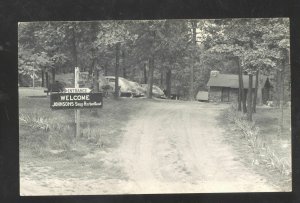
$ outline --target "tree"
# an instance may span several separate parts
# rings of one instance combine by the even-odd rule
[[[259,70],[256,71],[255,80],[255,90],[253,102],[253,112],[256,113],[256,107],[257,101],[258,91],[259,77]]]
[[[244,89],[243,74],[254,75],[278,74],[278,89],[282,89],[283,84],[288,83],[288,68],[277,68],[280,63],[280,67],[287,67],[284,57],[289,41],[287,35],[286,22],[276,19],[223,19],[221,20],[170,20],[148,21],[116,21],[82,22],[65,22],[21,23],[19,28],[20,66],[19,73],[31,75],[33,71],[42,76],[42,84],[46,83],[43,76],[51,72],[73,72],[74,67],[78,66],[84,71],[88,71],[93,80],[93,87],[97,91],[97,79],[100,70],[105,75],[115,75],[117,79],[120,74],[129,79],[148,84],[148,97],[151,98],[153,84],[160,84],[161,88],[165,88],[169,98],[174,88],[180,87],[186,98],[193,99],[196,91],[205,90],[211,69],[222,70],[234,74],[239,74],[239,109],[246,112],[246,93]],[[258,84],[255,82],[253,105],[253,111],[255,111]],[[120,46],[116,52],[117,43]],[[283,90],[278,98],[282,97]],[[120,66],[120,71],[115,69]],[[55,73],[51,79],[55,79]],[[252,89],[250,87],[248,95]]]
[[[270,46],[270,42],[267,41],[265,36],[268,31],[269,33],[272,28],[271,19],[235,19],[227,22],[223,28],[223,31],[219,38],[221,43],[217,42],[215,46],[210,51],[221,53],[229,53],[240,58],[242,67],[243,67],[242,72],[247,72],[249,76],[249,85],[251,81],[253,76],[256,72],[260,70],[264,72],[268,72],[276,67],[276,60],[278,60],[278,52]],[[247,99],[251,104],[248,103],[248,105],[251,109],[248,113],[249,114],[248,118],[250,119],[252,115],[252,97]],[[248,87],[248,98],[252,93],[252,87]],[[240,91],[242,88],[243,83],[240,78]],[[253,97],[257,98],[257,95]],[[257,109],[255,106],[253,109]],[[275,32],[272,33],[274,36]],[[245,100],[242,98],[243,102]],[[254,103],[256,106],[256,101]],[[257,93],[257,90],[254,91]]]
[[[281,113],[280,113],[278,121],[279,129],[279,133],[283,132],[282,131],[283,125],[283,105],[285,98],[285,89],[289,89],[290,79],[289,74],[290,70],[289,65],[289,55],[290,41],[289,36],[290,38],[289,27],[289,20],[286,18],[275,18],[270,20],[271,26],[261,29],[265,33],[262,37],[265,43],[261,48],[273,50],[269,53],[273,57],[276,64],[275,68],[272,70],[276,72],[276,93],[277,91],[276,103],[280,108]],[[284,83],[286,79],[287,83]]]
[[[130,35],[128,29],[128,22],[116,21],[102,21],[98,24],[99,28],[99,32],[97,36],[97,39],[95,43],[97,48],[99,48],[115,46],[115,94],[115,98],[119,98],[119,88],[118,84],[119,70],[119,63],[121,46],[122,42],[123,44],[127,41],[130,41],[134,39],[134,36]]]
[[[148,60],[148,68],[149,68],[147,76],[147,81],[148,85],[147,90],[147,97],[152,99],[153,74],[154,74],[155,64],[156,57],[163,46],[162,39],[163,34],[162,32],[165,22],[163,19],[158,21],[141,21],[134,23],[130,26],[132,35],[135,36],[135,53],[138,59],[144,63]]]
[[[20,75],[21,76],[29,76],[32,78],[33,82],[32,81],[32,86],[34,86],[34,80],[37,76],[37,72],[38,74],[42,68],[39,67],[47,65],[52,65],[52,62],[45,52],[38,47],[35,32],[35,28],[40,27],[38,24],[34,23],[20,23],[19,26],[19,31],[18,40],[19,44],[18,57],[18,61],[19,67],[18,71]],[[22,78],[22,77],[19,77],[19,79]]]
[[[190,65],[190,89],[189,96],[190,100],[194,100],[194,63]],[[197,37],[196,35],[197,21],[193,20],[191,21],[192,29],[192,43],[195,49],[196,49],[197,44],[196,37]]]
[[[164,46],[161,46],[157,59],[159,61],[158,65],[160,70],[161,77],[162,79],[165,72],[166,76],[165,79],[166,91],[167,97],[170,98],[172,90],[172,87],[176,89],[176,94],[178,94],[178,86],[184,86],[185,81],[189,82],[188,78],[193,78],[188,71],[188,67],[191,71],[191,66],[194,70],[195,66],[194,60],[198,54],[194,54],[197,50],[197,46],[194,44],[192,44],[192,37],[189,33],[191,29],[189,21],[179,20],[166,20],[164,25],[161,30],[161,34],[160,43]],[[187,83],[186,85],[191,85],[191,83]]]

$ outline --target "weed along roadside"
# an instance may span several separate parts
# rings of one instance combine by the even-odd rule
[[[284,129],[284,133],[279,135],[276,128],[277,120],[275,119],[280,110],[276,108],[272,108],[264,109],[260,106],[259,112],[253,118],[254,122],[247,121],[246,117],[242,113],[238,112],[234,105],[224,111],[220,118],[220,122],[226,130],[226,141],[233,145],[236,150],[239,154],[245,165],[253,168],[254,170],[268,178],[268,181],[280,186],[283,191],[289,191],[291,188],[291,146],[290,129],[288,128]],[[286,108],[285,111],[285,118],[286,126],[290,126],[290,109]]]

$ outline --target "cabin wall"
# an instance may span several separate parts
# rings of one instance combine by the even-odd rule
[[[222,102],[222,88],[224,87],[210,87],[209,90],[209,101],[216,102]],[[229,93],[229,102],[237,102],[238,100],[238,89],[236,88],[230,88]]]

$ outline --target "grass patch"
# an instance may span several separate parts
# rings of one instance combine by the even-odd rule
[[[56,149],[62,149],[67,150],[75,147],[74,141],[97,146],[101,148],[114,148],[121,142],[121,135],[129,117],[139,110],[141,106],[145,104],[145,100],[123,99],[118,100],[110,99],[105,99],[103,109],[85,109],[81,110],[81,134],[79,138],[75,138],[74,110],[51,110],[49,104],[50,103],[49,98],[38,98],[20,97],[19,102],[20,142],[21,150],[24,148],[28,149],[41,147],[41,150]]]
[[[41,89],[36,89],[32,90],[23,88],[19,93],[19,134],[20,162],[22,167],[29,163],[43,163],[42,165],[51,167],[53,169],[52,173],[60,177],[69,177],[73,174],[78,177],[88,175],[92,177],[105,175],[106,178],[126,178],[126,176],[117,162],[117,160],[110,159],[112,155],[108,154],[108,158],[101,154],[95,158],[86,158],[86,156],[103,151],[104,152],[112,151],[121,143],[122,139],[123,130],[131,116],[133,116],[141,109],[145,107],[149,101],[142,99],[136,99],[120,98],[118,101],[110,98],[104,98],[104,105],[102,109],[81,109],[81,135],[75,138],[74,110],[50,110],[50,97],[38,96],[43,94]],[[30,97],[32,93],[36,97]]]
[[[287,161],[291,162],[291,109],[287,107],[284,108],[283,121],[283,128],[281,132],[279,130],[278,122],[281,113],[279,108],[266,108],[262,107],[258,108],[258,112],[253,117],[257,127],[259,127],[260,131],[260,139],[274,150],[279,157],[285,157]]]
[[[290,190],[291,180],[291,147],[290,116],[290,109],[284,109],[284,128],[282,134],[278,134],[278,127],[279,109],[259,107],[253,117],[253,122],[246,121],[246,115],[240,112],[232,105],[229,109],[227,109],[221,117],[222,122],[226,122],[224,126],[227,131],[227,136],[229,140],[236,148],[240,153],[245,162],[249,162],[252,167],[265,175],[269,176],[269,179],[279,185],[285,190]]]

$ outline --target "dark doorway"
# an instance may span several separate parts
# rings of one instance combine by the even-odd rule
[[[229,102],[229,96],[230,88],[226,87],[223,87],[222,90],[221,101],[224,102]]]

